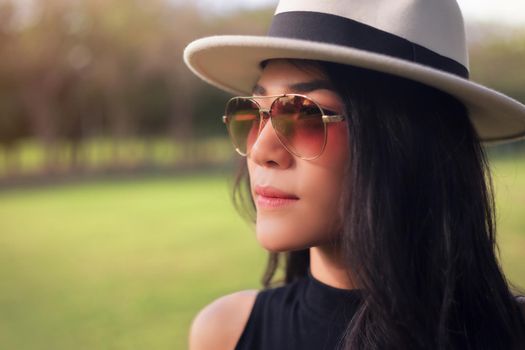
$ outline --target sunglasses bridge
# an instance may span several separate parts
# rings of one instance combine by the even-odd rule
[[[259,133],[261,132],[263,127],[265,126],[267,121],[270,120],[271,116],[271,114],[270,109],[264,108],[259,108],[259,112],[261,115],[261,120],[260,124]]]

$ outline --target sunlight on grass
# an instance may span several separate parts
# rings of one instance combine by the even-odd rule
[[[498,243],[501,254],[500,259],[505,272],[509,280],[522,288],[525,288],[525,159],[513,159],[500,160],[492,162],[493,178],[496,191],[496,207],[498,234]]]
[[[217,175],[135,182],[105,183],[17,191],[0,194],[0,219],[3,233],[0,237],[0,272],[3,277],[0,283],[0,349],[181,349],[185,347],[188,327],[195,312],[211,299],[238,289],[257,287],[265,256],[256,244],[248,224],[239,219],[228,201],[229,194],[226,179]],[[25,335],[31,329],[31,338]]]

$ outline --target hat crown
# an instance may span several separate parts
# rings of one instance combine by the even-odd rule
[[[323,0],[280,0],[274,15],[288,12],[301,11],[315,12],[339,16],[373,27],[377,29],[397,36],[424,47],[459,63],[468,68],[468,55],[463,17],[456,0]]]

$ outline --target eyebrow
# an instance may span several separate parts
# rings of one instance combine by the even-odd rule
[[[288,89],[295,93],[306,93],[321,89],[325,89],[335,91],[334,87],[329,81],[325,80],[314,80],[309,82],[304,82],[292,84],[287,86]],[[252,90],[252,95],[266,95],[266,89],[262,86],[256,83]]]

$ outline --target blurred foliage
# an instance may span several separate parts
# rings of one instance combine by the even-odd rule
[[[525,102],[525,28],[510,34],[506,37],[496,36],[489,37],[470,46],[471,64],[471,74],[473,79],[502,92],[522,102]]]
[[[118,166],[122,163],[118,156],[119,144],[130,138],[145,140],[162,137],[177,144],[185,155],[186,160],[197,157],[199,152],[194,149],[192,140],[225,134],[220,114],[227,96],[196,79],[182,62],[182,50],[191,40],[208,34],[241,32],[257,34],[265,32],[271,12],[265,11],[234,13],[222,18],[205,16],[198,4],[159,0],[146,1],[132,0],[50,0],[33,2],[30,13],[25,5],[14,1],[0,0],[0,143],[4,156],[4,174],[18,174],[17,165],[21,156],[20,147],[28,138],[35,138],[45,151],[44,172],[57,171],[62,145],[67,144],[71,154],[70,161],[72,170],[82,169],[86,160],[81,151],[83,144],[95,138],[111,139],[115,150],[113,163]]]
[[[86,144],[101,139],[110,140],[112,147],[111,163],[118,168],[125,166],[125,159],[133,156],[131,149],[122,152],[123,145],[133,138],[146,147],[160,138],[174,143],[183,156],[172,160],[170,166],[199,160],[200,151],[198,140],[219,136],[226,138],[225,128],[220,119],[228,95],[203,83],[188,70],[182,59],[183,48],[195,38],[216,34],[265,34],[274,9],[240,10],[236,12],[214,13],[207,11],[203,3],[166,0],[60,0],[32,1],[0,0],[0,156],[0,173],[10,176],[20,176],[23,172],[24,145],[34,140],[43,148],[40,171],[43,175],[56,173],[58,168],[66,172],[81,172],[89,161],[85,155]],[[472,41],[471,52],[472,78],[525,102],[525,32],[517,32],[510,36],[494,36]],[[498,148],[498,152],[524,150],[524,142]],[[145,164],[163,166],[168,163],[155,164],[155,157],[146,151]],[[490,28],[494,32],[504,32],[505,28]],[[65,168],[63,152],[69,153]]]

